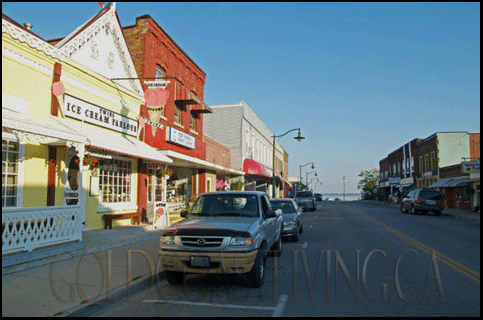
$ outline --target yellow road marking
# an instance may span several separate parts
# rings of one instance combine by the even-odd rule
[[[347,207],[357,214],[370,221],[378,225],[409,243],[410,244],[418,248],[422,251],[430,255],[434,253],[436,254],[436,258],[453,269],[464,275],[478,284],[480,284],[480,274],[477,272],[457,262],[433,249],[421,243],[398,230],[395,229],[365,214],[359,210],[351,207]]]

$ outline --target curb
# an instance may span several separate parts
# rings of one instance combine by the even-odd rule
[[[152,281],[150,276],[144,278],[136,282],[130,286],[122,289],[121,287],[126,286],[126,283],[117,287],[115,292],[111,294],[111,296],[94,301],[88,305],[84,306],[77,306],[62,312],[65,313],[59,316],[67,317],[90,317],[94,316],[101,311],[105,311],[106,308],[114,306],[120,303],[131,301],[130,298],[139,291],[147,287],[154,285],[156,286],[156,283],[165,279],[165,272],[164,270],[159,273],[154,275],[154,280]]]

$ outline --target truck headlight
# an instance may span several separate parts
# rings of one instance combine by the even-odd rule
[[[175,236],[162,236],[160,240],[160,244],[163,245],[174,245],[175,243]]]
[[[249,246],[253,245],[253,239],[250,237],[233,237],[230,242],[230,246]]]

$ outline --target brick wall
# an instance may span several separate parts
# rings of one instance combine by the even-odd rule
[[[219,165],[227,167],[231,167],[231,163],[230,148],[206,136],[205,135],[204,140],[206,147],[206,161]]]

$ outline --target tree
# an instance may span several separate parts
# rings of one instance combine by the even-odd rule
[[[374,169],[367,170],[361,171],[361,172],[358,176],[362,178],[359,182],[358,185],[358,189],[362,189],[363,192],[369,192],[373,193],[374,188],[379,185],[379,178],[380,178],[378,170],[374,168]]]

